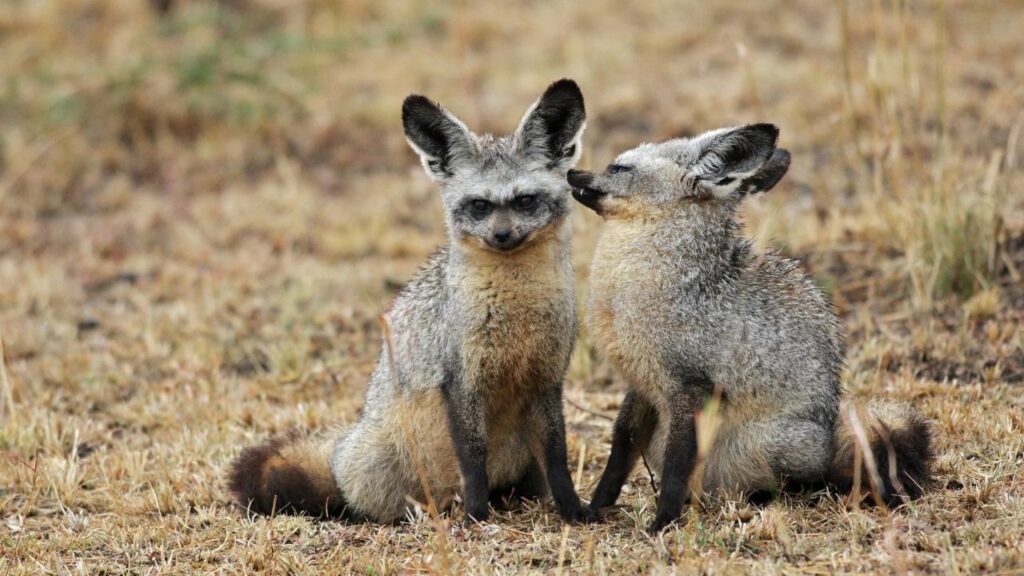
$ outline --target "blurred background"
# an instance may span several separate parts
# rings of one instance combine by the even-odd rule
[[[416,92],[441,102],[477,132],[509,133],[527,107],[553,79],[573,77],[584,91],[589,117],[581,168],[601,168],[620,151],[637,144],[745,122],[774,121],[793,156],[792,169],[777,189],[746,203],[744,217],[758,244],[800,258],[837,303],[850,337],[850,388],[917,399],[933,415],[962,409],[964,397],[934,393],[937,384],[982,384],[1010,395],[999,406],[1017,410],[1024,367],[1020,328],[1024,306],[1024,141],[1024,3],[1017,0],[872,0],[563,2],[421,3],[404,0],[5,0],[0,6],[0,336],[4,350],[0,402],[0,504],[24,537],[16,559],[35,553],[55,566],[76,554],[110,554],[96,542],[115,542],[131,529],[158,535],[167,523],[135,525],[97,518],[77,549],[45,543],[55,527],[77,524],[64,511],[125,517],[227,508],[220,470],[241,445],[294,426],[317,428],[354,418],[379,346],[378,314],[444,236],[437,192],[405,143],[400,122],[401,99]],[[584,327],[567,384],[569,397],[612,412],[621,386],[592,349]],[[582,311],[590,256],[601,221],[587,210],[574,211],[574,249]],[[607,422],[570,409],[571,444],[592,441],[585,478],[599,471]],[[949,423],[967,435],[956,442],[995,455],[992,438]]]

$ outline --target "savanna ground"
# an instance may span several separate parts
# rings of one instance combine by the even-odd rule
[[[1024,572],[1024,326],[1024,135],[1024,4],[1013,0],[696,2],[531,2],[427,7],[410,1],[238,0],[177,2],[10,0],[0,5],[0,323],[4,362],[0,382],[0,574],[65,573],[571,572]],[[834,495],[790,496],[769,504],[690,509],[687,522],[653,539],[643,533],[656,496],[642,468],[635,472],[618,509],[600,525],[563,527],[548,503],[525,505],[472,530],[426,514],[400,526],[347,525],[292,517],[249,520],[228,502],[224,468],[241,447],[294,427],[316,429],[353,421],[381,341],[377,315],[444,236],[437,194],[406,147],[398,118],[401,98],[416,91],[442,101],[476,129],[507,133],[546,84],[565,75],[582,84],[590,116],[583,167],[599,167],[632,144],[748,121],[773,120],[795,160],[780,187],[748,203],[743,214],[758,243],[800,257],[837,302],[849,340],[847,387],[859,395],[881,394],[911,401],[935,421],[936,485],[923,499],[896,511],[853,507]],[[611,422],[624,388],[595,351],[583,327],[565,387],[570,457],[582,495],[589,495],[607,457]],[[572,215],[581,309],[599,219],[581,208]]]

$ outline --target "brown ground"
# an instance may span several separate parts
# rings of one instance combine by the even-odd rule
[[[0,325],[6,367],[0,377],[0,573],[361,572],[624,571],[1024,573],[1021,528],[1024,524],[1024,193],[1024,4],[1013,0],[749,2],[525,3],[426,8],[409,1],[237,0],[176,2],[162,19],[139,0],[10,2],[0,5]],[[650,519],[655,494],[638,469],[618,510],[602,525],[564,528],[547,503],[498,514],[491,524],[464,531],[447,516],[391,527],[326,523],[290,517],[249,521],[228,503],[224,467],[241,447],[292,427],[320,429],[354,419],[379,346],[378,313],[443,237],[438,196],[403,143],[398,111],[403,96],[419,91],[443,102],[475,128],[506,133],[547,83],[565,75],[581,82],[590,114],[583,167],[602,167],[617,151],[637,143],[751,120],[779,123],[794,166],[779,188],[746,206],[748,230],[760,243],[802,258],[839,305],[849,338],[849,389],[911,400],[936,422],[936,486],[923,499],[898,511],[848,508],[837,497],[790,496],[761,508],[745,505],[690,511],[688,522],[652,540],[641,529]],[[623,389],[583,331],[566,384],[571,463],[584,496],[590,493],[607,457],[611,421]],[[586,294],[589,258],[601,221],[582,209],[573,214],[579,291]]]

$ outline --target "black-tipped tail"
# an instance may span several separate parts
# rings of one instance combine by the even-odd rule
[[[284,436],[272,439],[263,444],[245,449],[232,464],[228,480],[228,486],[236,502],[243,508],[256,514],[271,515],[280,513],[303,514],[318,517],[344,517],[345,505],[330,470],[329,461],[330,444],[325,440],[306,438],[296,433]]]
[[[835,434],[836,449],[831,482],[843,491],[852,491],[858,483],[862,492],[874,500],[881,499],[886,505],[896,506],[920,497],[931,482],[931,465],[933,458],[930,426],[927,420],[915,409],[907,404],[876,398],[862,408],[844,402]]]

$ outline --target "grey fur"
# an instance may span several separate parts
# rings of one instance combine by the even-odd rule
[[[840,381],[844,354],[839,322],[831,302],[795,262],[771,252],[759,255],[741,235],[735,212],[745,195],[773,187],[789,166],[789,153],[775,148],[778,130],[769,124],[713,131],[692,139],[676,139],[660,144],[645,144],[624,153],[602,175],[573,171],[568,176],[576,198],[606,217],[606,225],[595,252],[591,275],[590,324],[600,349],[632,387],[632,397],[625,404],[615,430],[627,440],[616,440],[609,466],[592,502],[596,508],[613,502],[638,449],[644,450],[665,484],[688,481],[664,476],[673,431],[688,424],[714,387],[722,392],[722,421],[705,465],[703,488],[712,494],[777,490],[784,481],[799,484],[826,480],[832,471],[836,424],[842,393]],[[653,529],[659,529],[677,518],[682,499],[666,501],[664,487]],[[688,476],[696,456],[694,448],[676,454],[672,470]]]
[[[578,499],[568,474],[561,400],[562,382],[575,340],[576,320],[570,248],[569,193],[565,173],[578,158],[584,115],[582,94],[571,80],[554,83],[529,110],[518,133],[506,137],[477,136],[453,115],[423,97],[409,96],[402,109],[406,135],[430,176],[440,183],[448,240],[401,292],[384,315],[387,330],[359,421],[334,441],[330,470],[339,491],[333,502],[344,502],[348,516],[383,522],[398,521],[408,514],[411,499],[427,502],[426,484],[434,501],[444,508],[461,492],[467,517],[486,520],[489,491],[531,485],[541,470],[563,519],[584,520],[591,514]],[[494,209],[483,218],[467,212],[467,202],[486,199]],[[517,204],[516,197],[529,193],[536,201],[527,209]],[[513,242],[495,242],[495,230],[508,229]]]
[[[546,151],[543,130],[535,127],[537,115],[548,113],[552,93],[563,107],[566,93],[576,96],[571,141],[578,145],[583,129],[583,101],[578,89],[570,80],[554,84],[527,112],[516,134],[500,138],[474,135],[445,110],[435,107],[449,143],[425,142],[422,136],[423,102],[420,117],[403,114],[408,139],[422,158],[427,173],[440,182],[449,241],[402,292],[386,315],[393,340],[383,351],[372,378],[362,419],[336,447],[333,469],[346,502],[360,513],[382,520],[400,517],[408,507],[407,495],[422,497],[421,467],[438,501],[451,497],[468,472],[465,458],[486,457],[486,487],[508,486],[523,478],[536,462],[547,471],[549,481],[567,465],[548,463],[543,450],[555,435],[565,441],[561,415],[561,385],[575,338],[574,297],[570,253],[569,196],[564,173],[578,157],[578,152],[553,166]],[[570,498],[555,493],[563,517],[574,520],[585,514],[573,490]],[[467,512],[479,520],[487,518],[486,503],[465,494]],[[509,229],[514,245],[496,247],[493,238],[496,229]],[[477,200],[489,201],[494,209],[483,218],[473,213],[470,204]],[[527,210],[517,207],[513,201],[526,193],[536,200]],[[407,438],[389,437],[404,424],[412,427]],[[446,403],[449,433],[444,433],[444,414],[431,407]],[[440,173],[431,163],[440,157],[447,158]],[[533,145],[523,145],[528,127]],[[437,444],[424,451],[416,442]]]

